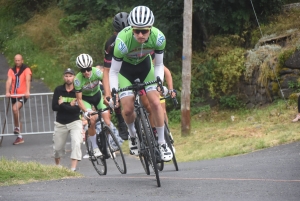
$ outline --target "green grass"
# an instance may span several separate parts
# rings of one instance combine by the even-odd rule
[[[43,165],[39,163],[35,162],[23,162],[15,160],[8,160],[2,156],[0,159],[0,186],[14,185],[19,184],[23,184],[31,182],[39,181],[44,180],[52,180],[65,178],[76,177],[81,177],[82,175],[76,172],[72,172],[72,171],[66,168],[60,168],[54,165]]]

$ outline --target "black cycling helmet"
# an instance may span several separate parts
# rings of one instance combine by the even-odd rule
[[[121,12],[117,14],[114,17],[113,22],[113,26],[116,32],[119,32],[124,28],[128,26],[129,26],[128,21],[128,16],[129,14],[125,12]]]

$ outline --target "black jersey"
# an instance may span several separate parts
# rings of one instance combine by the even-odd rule
[[[111,67],[111,63],[113,55],[115,43],[116,35],[112,35],[107,41],[105,44],[105,48],[104,51],[105,55],[104,62],[104,67],[109,68]]]
[[[56,123],[57,122],[61,124],[67,124],[77,120],[80,120],[79,116],[80,114],[80,109],[78,105],[73,106],[69,105],[72,100],[76,99],[75,90],[75,89],[68,91],[66,90],[65,85],[62,85],[55,88],[52,101],[52,107],[53,111],[57,111],[56,119]],[[63,102],[63,103],[59,105],[58,102],[59,98],[62,98]]]

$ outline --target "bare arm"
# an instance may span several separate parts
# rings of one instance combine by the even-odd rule
[[[164,74],[167,85],[169,90],[173,90],[173,84],[172,77],[171,73],[167,67],[164,67]]]
[[[26,87],[25,98],[27,98],[28,99],[30,95],[30,91],[31,79],[31,74],[27,74],[25,80],[26,78]]]
[[[169,92],[172,98],[173,98],[177,95],[176,94],[173,90],[174,89],[173,87],[173,83],[172,76],[170,70],[166,67],[164,67],[164,73],[166,82],[168,86]]]
[[[108,100],[107,102],[106,97],[111,97],[110,87],[109,82],[109,76],[110,68],[104,67],[103,74],[103,78],[102,82],[103,80],[104,96],[104,100],[105,104],[108,104]]]
[[[12,78],[10,77],[8,77],[6,83],[6,97],[10,97],[11,93],[10,95],[10,90],[12,82]]]
[[[84,112],[86,112],[86,109],[82,99],[82,92],[76,92],[76,97],[79,108]]]

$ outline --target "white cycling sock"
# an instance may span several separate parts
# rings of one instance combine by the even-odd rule
[[[129,124],[126,123],[128,128],[129,134],[131,138],[135,138],[136,136],[136,130],[134,124],[134,122]]]
[[[93,149],[98,148],[98,146],[96,142],[96,134],[92,136],[89,136],[90,140],[92,144]]]
[[[18,137],[21,138],[22,138],[22,135],[19,134]]]
[[[156,127],[157,132],[158,136],[158,143],[161,144],[165,144],[164,133],[164,126],[162,127]]]

